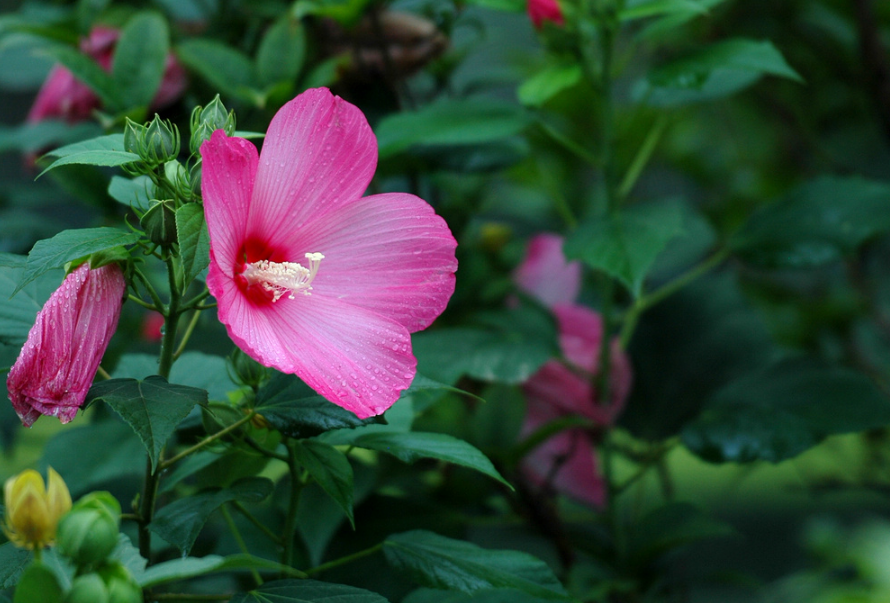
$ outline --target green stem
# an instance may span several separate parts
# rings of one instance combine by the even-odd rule
[[[231,533],[241,551],[246,555],[250,555],[250,553],[245,542],[232,518],[227,506],[224,503],[220,508],[224,518]],[[256,568],[251,568],[251,572],[257,586],[261,586],[264,582]]]
[[[191,319],[189,322],[177,348],[173,356],[174,361],[180,357],[184,350],[198,322],[202,310],[195,310]]]
[[[196,295],[192,298],[182,304],[182,310],[185,311],[192,309],[198,308],[198,304],[208,297],[209,297],[210,293],[206,288],[202,292]]]
[[[245,436],[244,443],[251,447],[261,454],[270,458],[276,459],[286,463],[289,461],[289,457],[264,447],[251,437],[249,436]]]
[[[165,328],[162,340],[158,374],[165,379],[169,379],[169,375],[174,359],[176,333],[180,314],[180,308],[181,294],[177,286],[175,275],[175,267],[172,258],[168,257],[166,261],[167,265],[170,291],[170,300],[165,317]]]
[[[281,537],[273,532],[258,520],[243,504],[238,501],[232,501],[232,505],[249,521],[266,536],[276,544],[282,545],[282,541]]]
[[[161,312],[164,306],[157,292],[148,279],[140,270],[136,269],[134,273],[138,280],[142,283],[152,300],[154,305],[154,309]]]
[[[640,316],[644,311],[659,303],[671,295],[686,287],[694,281],[718,266],[728,257],[729,253],[728,249],[721,249],[709,258],[651,293],[638,298],[626,314],[620,337],[621,345],[624,349],[628,346]]]
[[[146,302],[135,295],[129,294],[127,298],[131,301],[148,309],[154,311],[160,310],[155,306]]]
[[[587,163],[593,166],[599,166],[600,162],[592,153],[568,137],[546,122],[539,120],[536,123],[550,138]]]
[[[630,193],[657,146],[659,142],[667,124],[667,119],[665,114],[661,114],[658,118],[646,137],[628,169],[617,191],[618,196],[623,199]]]
[[[148,457],[146,464],[146,476],[144,489],[141,502],[138,535],[139,547],[140,556],[150,561],[151,557],[151,533],[149,526],[153,517],[160,478],[160,468],[154,471],[152,469],[151,457]]]
[[[221,430],[209,436],[171,458],[164,461],[159,464],[160,470],[164,470],[175,464],[175,463],[205,447],[215,441],[230,433],[251,420],[255,413],[251,411],[243,417]]]
[[[369,548],[320,565],[305,571],[308,576],[311,576],[336,567],[350,563],[354,561],[371,555],[376,553],[382,549],[384,543],[380,543]]]

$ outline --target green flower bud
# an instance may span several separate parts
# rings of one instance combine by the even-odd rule
[[[193,197],[200,199],[202,195],[201,186],[202,169],[200,162],[193,166],[190,172],[190,184]]]
[[[141,142],[145,135],[146,131],[146,127],[127,118],[124,131],[124,147],[125,151],[136,154],[140,154]]]
[[[268,369],[257,362],[238,348],[235,349],[228,359],[229,364],[233,370],[236,382],[254,388],[258,387],[268,376]]]
[[[108,590],[104,582],[100,576],[93,573],[78,576],[73,580],[72,585],[65,599],[65,603],[108,603],[109,597]]]
[[[120,515],[120,505],[108,492],[94,492],[82,498],[75,504],[70,512],[63,517],[58,526],[57,539],[60,552],[71,559],[80,567],[97,564],[105,560],[117,545],[119,533]]]
[[[140,220],[140,224],[143,228],[151,241],[163,247],[168,247],[177,241],[177,234],[175,222],[175,206],[172,200],[162,200],[164,201],[153,200],[149,210],[144,214]]]
[[[234,135],[236,122],[233,111],[227,111],[218,94],[206,107],[196,107],[193,111],[191,118],[191,128],[190,149],[193,154],[198,154],[202,143],[210,138],[213,132],[218,129],[223,129],[228,136]]]
[[[142,139],[142,143],[140,147],[140,155],[147,164],[157,165],[174,159],[179,155],[180,145],[180,138],[178,130],[169,120],[163,121],[156,113],[154,119],[150,122]]]
[[[104,582],[108,592],[108,603],[142,603],[143,599],[142,591],[127,569],[118,562],[113,562],[105,565],[98,570],[98,573]]]

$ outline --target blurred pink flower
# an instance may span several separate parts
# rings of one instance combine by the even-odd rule
[[[57,64],[50,72],[37,95],[26,119],[31,123],[54,118],[64,119],[70,123],[86,120],[91,116],[93,110],[100,107],[100,100],[89,87],[82,83],[66,68]],[[106,71],[111,71],[115,47],[120,34],[118,30],[106,27],[98,26],[92,29],[88,37],[82,40],[80,46],[81,51],[90,57]],[[174,102],[182,93],[186,86],[186,72],[171,53],[166,58],[165,70],[161,84],[151,105],[151,109],[160,109]]]
[[[165,322],[163,315],[157,312],[151,312],[144,316],[141,327],[141,335],[144,340],[151,342],[160,342],[163,336],[163,329]]]
[[[252,143],[217,131],[200,147],[203,159],[202,191],[211,244],[211,261],[207,283],[218,302],[219,315],[234,343],[260,363],[297,376],[326,398],[364,418],[384,412],[410,384],[417,370],[409,333],[424,329],[443,311],[455,287],[456,243],[447,225],[426,202],[410,194],[390,193],[361,197],[376,170],[377,142],[361,110],[322,88],[306,91],[281,108],[270,124],[259,158]]]
[[[574,303],[580,290],[581,266],[577,261],[567,262],[562,251],[562,238],[552,234],[540,234],[530,241],[526,257],[513,275],[517,285],[552,310],[557,320],[561,352],[568,364],[555,360],[549,361],[524,384],[528,408],[523,434],[528,435],[550,420],[569,415],[584,417],[601,426],[611,426],[623,408],[631,388],[632,372],[630,361],[615,338],[610,344],[609,397],[607,401],[600,400],[593,384],[599,372],[600,350],[603,334],[602,316],[585,306]],[[595,450],[590,435],[582,429],[570,429],[558,433],[529,454],[523,466],[536,480],[549,482],[558,490],[594,505],[602,505],[605,488],[596,469]]]
[[[564,19],[561,8],[556,0],[528,0],[527,5],[527,13],[535,28],[541,30],[545,21],[550,21],[558,25],[564,25]]]
[[[71,421],[83,403],[109,341],[117,326],[126,284],[120,265],[114,263],[92,270],[86,262],[69,274],[40,311],[18,358],[8,374],[7,383],[8,394],[14,408],[25,426],[31,426],[40,415],[55,416],[63,423]]]

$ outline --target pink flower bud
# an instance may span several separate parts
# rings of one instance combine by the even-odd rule
[[[9,373],[7,381],[8,394],[14,408],[25,426],[31,426],[40,415],[57,416],[62,423],[70,422],[84,402],[100,362],[118,322],[126,284],[121,268],[115,263],[93,270],[86,262],[67,276],[62,284],[51,296],[37,315],[36,321],[18,358]]]
[[[527,7],[527,13],[535,28],[539,30],[542,28],[545,21],[549,21],[561,26],[565,23],[561,8],[556,0],[528,0]]]

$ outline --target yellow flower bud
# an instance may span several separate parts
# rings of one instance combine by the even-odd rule
[[[4,486],[5,521],[2,526],[3,531],[9,540],[19,547],[31,549],[39,549],[54,542],[58,521],[72,506],[70,494],[64,482],[57,472],[48,468],[48,485],[45,489],[43,477],[37,472],[30,469],[8,479]]]

